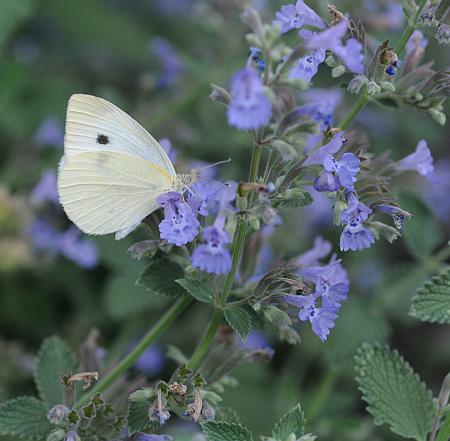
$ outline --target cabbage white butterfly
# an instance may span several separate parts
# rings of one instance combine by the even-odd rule
[[[58,175],[58,189],[61,203],[69,219],[79,228],[86,233],[100,235],[114,233],[117,240],[121,239],[135,229],[145,217],[158,208],[157,200],[158,196],[168,191],[180,191],[194,180],[193,174],[177,175],[171,162],[163,148],[143,127],[127,114],[108,101],[91,95],[75,94],[69,100],[67,111],[64,146],[64,154],[60,163]]]

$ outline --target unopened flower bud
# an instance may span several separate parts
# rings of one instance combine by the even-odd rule
[[[60,424],[63,420],[69,413],[70,409],[64,405],[60,404],[58,404],[51,408],[48,412],[47,417],[51,424]]]
[[[177,382],[176,382],[169,384],[169,391],[177,395],[185,395],[187,390],[187,386]]]
[[[333,192],[338,190],[341,186],[339,179],[332,173],[328,171],[324,171],[323,173],[314,180],[313,186],[316,191],[321,192]]]
[[[255,216],[249,216],[248,221],[250,226],[252,230],[257,231],[261,230],[260,229],[260,223],[259,219]]]
[[[217,85],[211,83],[212,91],[208,97],[214,101],[216,101],[221,102],[226,105],[230,104],[231,100],[231,95],[223,88]]]
[[[388,81],[383,81],[385,82],[381,82],[380,85],[382,89],[387,91],[390,92],[395,92],[395,87],[393,83]]]
[[[297,439],[296,435],[295,433],[291,433],[286,439],[286,441],[296,441]]]
[[[325,60],[325,63],[328,67],[333,68],[338,66],[337,62],[335,58],[332,54],[331,54],[327,56]]]
[[[345,74],[346,70],[345,66],[341,65],[338,65],[332,69],[331,74],[333,78],[337,78]]]
[[[362,87],[367,84],[369,80],[366,76],[362,75],[358,75],[354,77],[353,78],[350,82],[347,89],[350,93],[354,93],[355,94],[359,93]]]
[[[373,95],[377,94],[381,92],[381,87],[374,81],[370,81],[367,85],[367,92],[369,95]]]
[[[439,44],[444,44],[448,45],[450,42],[450,25],[445,24],[441,23],[438,27],[438,29],[436,33],[436,38]]]
[[[428,110],[434,120],[440,125],[443,126],[446,124],[446,115],[442,112],[436,109],[432,108]]]
[[[422,12],[419,17],[418,23],[422,24],[430,27],[433,23],[434,17],[434,9],[432,8],[427,8],[422,11]]]

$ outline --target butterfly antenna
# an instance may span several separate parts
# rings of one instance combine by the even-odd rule
[[[231,158],[227,158],[229,159],[224,160],[211,164],[208,165],[197,170],[201,171],[209,168],[216,167],[216,166],[224,164],[229,163],[231,162]]]

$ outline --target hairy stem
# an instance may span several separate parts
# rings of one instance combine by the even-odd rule
[[[88,401],[90,397],[96,393],[105,391],[110,386],[123,374],[131,367],[147,348],[153,344],[157,339],[193,301],[192,297],[188,296],[183,296],[176,301],[171,307],[148,332],[140,341],[136,346],[121,362],[90,390],[77,401],[74,407],[79,408]]]
[[[395,50],[398,56],[402,52],[407,42],[414,31],[416,27],[417,21],[419,18],[428,0],[422,0],[418,7],[418,8],[412,22],[410,23],[409,24],[403,33]]]

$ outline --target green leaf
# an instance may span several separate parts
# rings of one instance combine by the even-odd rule
[[[286,414],[276,423],[272,433],[273,438],[274,438],[278,441],[287,441],[291,434],[294,434],[296,439],[300,438],[304,433],[305,427],[305,419],[304,414],[301,408],[300,404],[298,404]]]
[[[431,393],[426,388],[407,362],[395,351],[391,351],[385,346],[364,344],[357,353],[356,360],[356,368],[358,375],[356,379],[363,394],[363,398],[368,404],[367,410],[374,416],[374,421],[376,425],[388,424],[393,432],[406,438],[413,438],[419,441],[424,441],[432,426],[434,413],[434,407]]]
[[[148,401],[135,401],[129,400],[128,404],[127,417],[127,423],[130,434],[136,432],[146,432],[151,433],[155,431],[160,425],[155,421],[151,421],[149,417],[149,409],[152,404]]]
[[[201,426],[204,434],[209,441],[252,441],[253,439],[251,432],[245,427],[239,424],[222,421],[210,421],[212,422],[202,423]]]
[[[443,323],[450,324],[450,270],[448,270],[437,276],[433,277],[431,281],[427,281],[422,287],[418,289],[415,297],[413,298],[410,310],[410,315],[423,321],[427,321],[433,323]]]
[[[18,26],[32,14],[34,0],[15,0],[13,1],[5,1],[1,2],[0,27],[0,49],[2,49],[7,40]]]
[[[213,303],[214,299],[214,294],[207,284],[195,278],[186,278],[182,279],[174,280],[180,285],[191,295],[196,299],[201,302],[209,303]]]
[[[446,417],[439,431],[437,436],[436,441],[448,441],[450,438],[450,412],[448,412]]]
[[[245,341],[251,329],[252,325],[252,320],[250,314],[242,308],[238,307],[239,308],[227,309],[225,311],[225,318],[230,327],[240,336],[243,341]]]
[[[0,435],[12,435],[31,440],[43,441],[46,437],[52,428],[47,419],[47,411],[43,402],[33,397],[20,397],[16,399],[8,401],[0,405]]]
[[[408,193],[402,193],[399,197],[399,201],[402,208],[412,213],[413,217],[405,222],[402,235],[409,250],[414,256],[420,260],[427,258],[431,253],[440,240],[439,228],[429,208],[415,195]]]
[[[74,374],[78,367],[77,361],[75,355],[67,344],[57,336],[54,336],[44,340],[37,357],[35,373],[34,374],[35,381],[41,398],[49,408],[57,404],[63,403],[64,391],[61,381],[62,375]]]
[[[164,256],[152,260],[140,276],[136,282],[136,284],[143,287],[153,294],[174,297],[176,297],[185,292],[175,280],[184,278],[184,270],[175,262]]]
[[[313,200],[309,192],[299,188],[292,188],[287,190],[280,194],[278,194],[274,197],[273,201],[274,207],[302,207],[311,204]]]

